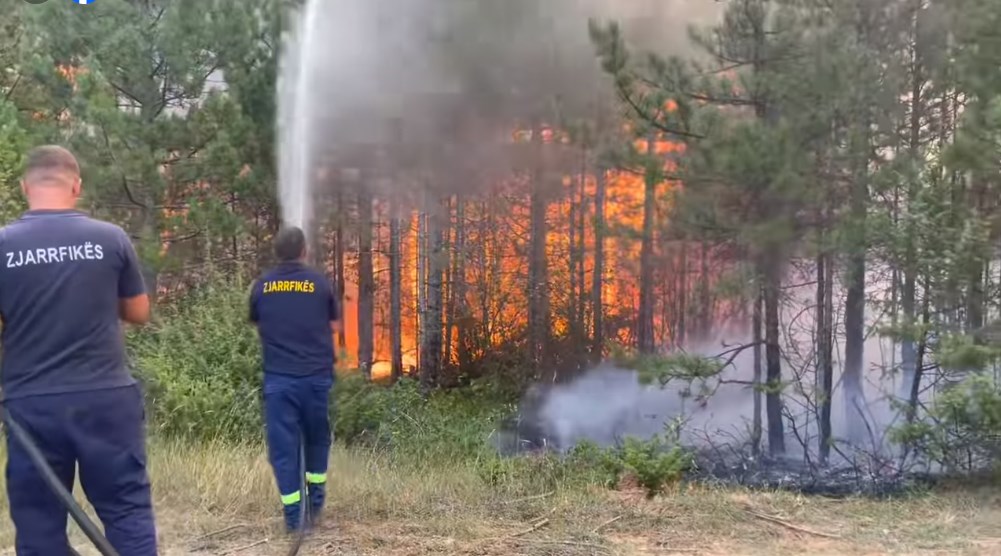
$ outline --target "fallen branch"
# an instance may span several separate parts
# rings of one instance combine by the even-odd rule
[[[245,524],[234,524],[215,531],[210,532],[194,539],[194,542],[202,541],[234,530],[246,527],[248,526]]]
[[[554,541],[525,539],[511,539],[520,542],[541,545],[557,545],[578,547],[595,549],[607,552],[612,552],[609,548],[598,544],[570,541]]]
[[[535,531],[545,526],[550,522],[548,518],[543,518],[527,529],[510,535],[511,538],[518,537],[522,536]]]
[[[697,554],[701,552],[699,549],[685,548],[670,548],[666,546],[666,543],[660,542],[658,546],[666,551],[666,554]]]
[[[226,556],[231,554],[235,554],[267,543],[270,541],[266,538],[260,540],[250,544],[235,548],[231,550],[222,553],[218,556]]]
[[[744,510],[753,516],[764,521],[778,525],[794,531],[820,537],[832,539],[841,539],[842,537],[838,535],[813,530],[798,526],[776,517],[763,514],[750,510]]]
[[[596,534],[602,529],[622,519],[624,516],[621,515],[614,518],[608,520],[602,523],[596,527],[592,530],[592,534]]]
[[[555,490],[550,492],[510,501],[502,502],[502,504],[507,505],[511,505],[531,501],[546,498],[551,496],[555,494]]]
[[[529,521],[529,523],[533,524],[546,518],[551,516],[556,513],[558,507],[554,506],[551,510]]]

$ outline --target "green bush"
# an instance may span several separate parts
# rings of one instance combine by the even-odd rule
[[[921,419],[891,430],[891,439],[951,472],[971,472],[980,471],[996,465],[1001,452],[1001,388],[995,379],[988,376],[979,375],[970,378],[940,394]]]
[[[593,442],[586,441],[578,444],[568,453],[566,461],[572,471],[571,475],[576,482],[596,484],[609,488],[613,488],[617,486],[625,470],[625,466],[616,449],[603,449]]]
[[[464,458],[485,456],[490,449],[487,441],[497,422],[514,410],[514,405],[498,399],[489,384],[475,383],[469,388],[434,392],[427,399],[421,395],[418,382],[406,378],[390,388],[368,383],[358,376],[342,380],[338,388],[335,433],[346,443],[361,443],[386,448],[411,458]]]
[[[128,339],[132,364],[145,388],[151,423],[155,434],[211,439],[222,438],[243,439],[263,437],[260,396],[262,374],[260,349],[255,330],[247,321],[247,286],[237,282],[204,286],[173,306],[159,308],[154,322],[142,330],[130,332]]]
[[[632,438],[626,439],[619,456],[625,468],[630,472],[635,475],[639,483],[646,491],[648,497],[653,497],[662,492],[665,486],[678,482],[689,468],[692,460],[689,454],[678,445],[658,436],[648,441],[642,441]]]
[[[582,442],[569,452],[564,460],[564,474],[567,480],[573,483],[584,483],[601,485],[607,488],[615,488],[625,476],[633,476],[651,498],[662,492],[665,486],[680,481],[693,462],[692,454],[678,444],[678,430],[675,424],[667,424],[664,433],[645,440],[630,437],[625,439],[621,446],[604,449],[590,442]]]
[[[680,481],[693,462],[691,455],[672,439],[670,432],[647,440],[629,438],[620,447],[602,448],[591,442],[581,442],[562,457],[553,453],[524,455],[512,458],[496,456],[480,460],[477,469],[481,480],[494,487],[534,484],[537,488],[550,490],[560,487],[580,487],[593,485],[605,488],[615,488],[623,477],[633,476],[651,498],[662,492],[667,485]]]

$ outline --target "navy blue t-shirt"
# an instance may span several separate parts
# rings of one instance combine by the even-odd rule
[[[301,376],[333,372],[334,350],[331,322],[339,319],[337,303],[331,284],[323,274],[301,263],[291,262],[282,264],[263,274],[252,286],[250,301],[250,320],[257,324],[262,345],[264,370],[268,373]]]
[[[133,385],[135,381],[128,369],[119,310],[119,301],[146,293],[141,268],[134,249],[126,233],[118,226],[91,218],[76,210],[40,210],[26,212],[19,219],[0,230],[0,316],[3,322],[0,367],[0,384],[7,399],[31,396],[96,390]]]

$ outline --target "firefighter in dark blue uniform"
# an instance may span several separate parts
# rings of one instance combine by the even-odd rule
[[[305,264],[306,246],[304,234],[299,228],[289,227],[280,231],[275,240],[275,252],[280,264],[261,276],[252,287],[250,297],[250,320],[257,325],[262,345],[264,373],[264,407],[268,452],[283,506],[286,526],[290,530],[298,529],[301,521],[315,522],[323,508],[328,460],[332,437],[329,416],[329,399],[334,381],[334,336],[339,326],[339,310],[332,286],[325,276]],[[304,472],[308,487],[309,515],[301,516],[301,481]],[[300,441],[304,445],[306,469],[300,469]]]
[[[81,191],[80,169],[74,155],[59,146],[44,146],[29,153],[22,185],[30,210],[0,231],[0,316],[3,322],[0,375],[5,407],[10,417],[27,431],[67,490],[72,491],[77,469],[83,489],[103,524],[108,542],[123,556],[156,556],[156,534],[146,461],[143,397],[127,366],[121,321],[142,324],[149,320],[150,306],[138,259],[128,236],[120,227],[91,218],[74,208]],[[7,488],[11,516],[16,528],[15,550],[18,556],[67,556],[70,552],[67,536],[67,512],[17,440],[8,436]]]

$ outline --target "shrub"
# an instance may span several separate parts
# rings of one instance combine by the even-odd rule
[[[980,375],[970,378],[940,394],[922,419],[891,430],[891,438],[949,471],[958,472],[968,472],[979,471],[995,465],[1001,452],[1001,389],[995,379],[988,376]]]
[[[616,450],[612,449],[604,449],[592,442],[586,441],[578,444],[568,453],[566,461],[568,466],[572,469],[572,475],[574,482],[596,484],[608,488],[613,488],[618,484],[625,469],[624,465]]]
[[[263,437],[260,406],[261,368],[260,349],[254,328],[247,323],[247,287],[242,283],[234,282],[205,285],[175,305],[161,308],[152,324],[144,329],[130,332],[128,339],[132,363],[146,391],[151,422],[155,433],[170,436],[246,439]]]
[[[678,482],[689,468],[692,462],[690,454],[678,445],[658,436],[648,441],[643,441],[632,438],[627,438],[621,450],[619,456],[625,469],[635,475],[639,483],[645,490],[648,497],[653,497],[662,492],[665,486]]]
[[[418,383],[410,379],[405,379],[390,387],[367,383],[359,376],[342,380],[338,390],[336,432],[347,443],[361,443],[388,448],[412,458],[464,458],[484,456],[489,449],[487,441],[496,423],[505,415],[513,411],[513,405],[497,400],[489,384],[475,383],[466,389],[438,391],[426,398],[421,395]]]
[[[558,487],[580,487],[594,485],[606,488],[615,488],[624,476],[633,476],[651,498],[662,492],[666,486],[681,480],[693,461],[690,453],[677,444],[676,438],[670,432],[645,440],[629,438],[619,447],[602,448],[591,442],[581,442],[562,457],[554,453],[533,454],[510,458],[495,456],[480,460],[477,470],[481,479],[490,486],[522,485],[531,484],[544,489],[554,489]]]

